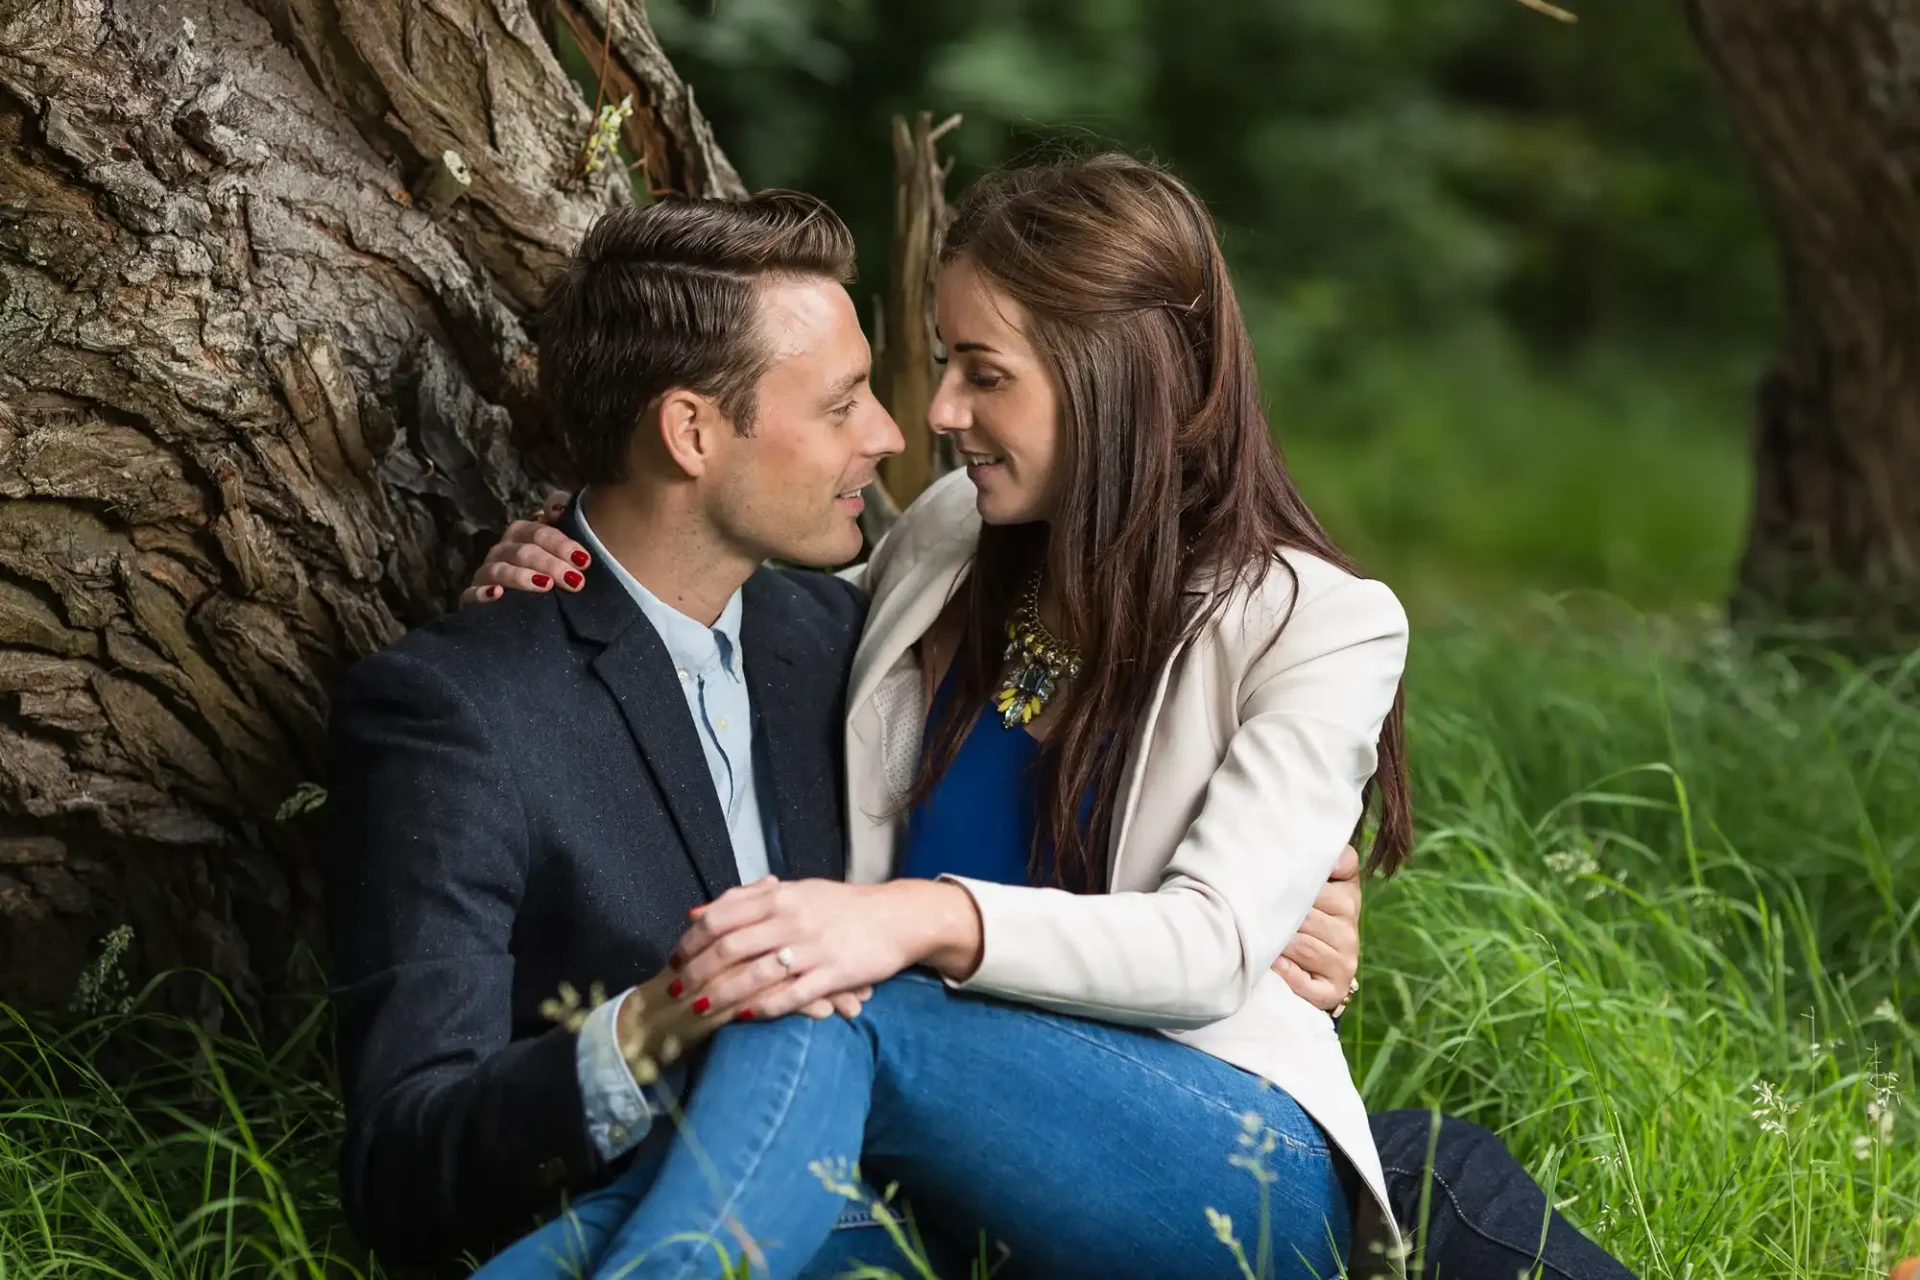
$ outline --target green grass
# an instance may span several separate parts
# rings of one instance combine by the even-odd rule
[[[1899,1253],[1920,1250],[1920,1144],[1912,1101],[1920,1005],[1920,893],[1920,661],[1873,671],[1750,653],[1712,629],[1670,627],[1586,601],[1576,628],[1559,605],[1541,605],[1510,622],[1425,629],[1410,673],[1421,845],[1412,869],[1368,897],[1364,989],[1344,1031],[1370,1106],[1436,1105],[1499,1130],[1577,1222],[1650,1277],[1874,1277]],[[136,1012],[60,1031],[9,1018],[0,1031],[0,1278],[354,1274],[363,1267],[338,1219],[332,1180],[339,1111],[317,1063],[318,1022],[278,1052]],[[92,1065],[137,1042],[167,1045],[173,1066],[112,1083]],[[1891,1121],[1868,1118],[1878,1093],[1892,1101]]]

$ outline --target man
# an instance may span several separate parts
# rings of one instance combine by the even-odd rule
[[[850,584],[824,574],[764,569],[767,560],[831,566],[859,554],[858,494],[901,436],[867,385],[869,352],[849,296],[853,245],[838,218],[812,198],[776,191],[742,203],[675,201],[609,215],[591,232],[541,318],[541,380],[556,408],[552,444],[589,487],[554,525],[481,571],[492,600],[504,584],[533,589],[436,622],[355,668],[335,698],[330,915],[348,1138],[342,1160],[343,1202],[358,1231],[393,1261],[430,1261],[509,1240],[568,1193],[590,1189],[665,1143],[660,1094],[636,1081],[617,1047],[636,1033],[640,1002],[622,993],[588,1011],[552,1007],[558,990],[623,989],[658,976],[693,907],[762,874],[832,878],[843,874],[842,699],[865,605]],[[1344,997],[1357,949],[1357,888],[1346,886],[1290,947],[1294,980],[1325,1008]],[[1518,1170],[1485,1132],[1443,1128],[1439,1169],[1477,1161],[1496,1180]],[[1424,1115],[1391,1130],[1381,1152],[1419,1197],[1428,1135]],[[1548,1214],[1530,1180],[1515,1248],[1498,1257],[1525,1262]],[[1486,1220],[1459,1236],[1483,1241]]]

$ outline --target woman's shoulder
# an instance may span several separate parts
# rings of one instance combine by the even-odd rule
[[[977,510],[974,486],[964,471],[954,471],[937,479],[904,510],[874,550],[866,575],[868,591],[877,595],[908,571],[934,558],[942,562],[966,558],[977,544],[981,525]]]
[[[1300,656],[1366,642],[1398,639],[1403,645],[1410,629],[1406,613],[1396,594],[1384,582],[1359,575],[1311,552],[1290,548],[1277,551],[1260,575],[1253,575],[1225,600],[1215,625],[1224,640],[1243,638],[1265,650],[1278,634],[1276,646]]]

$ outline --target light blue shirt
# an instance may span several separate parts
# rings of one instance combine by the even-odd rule
[[[711,628],[660,600],[610,554],[587,523],[583,506],[579,513],[584,543],[603,572],[611,572],[635,601],[664,644],[687,702],[725,819],[741,883],[748,884],[768,874],[779,855],[778,830],[759,803],[765,764],[755,742],[754,721],[740,644],[742,593],[736,590]],[[665,1105],[649,1096],[634,1079],[618,1048],[615,1025],[626,991],[592,1010],[577,1040],[576,1062],[590,1137],[602,1160],[612,1160],[639,1143]]]

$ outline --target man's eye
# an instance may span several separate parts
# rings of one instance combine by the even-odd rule
[[[834,408],[829,412],[835,417],[841,419],[848,417],[856,406],[856,402],[851,400]]]

